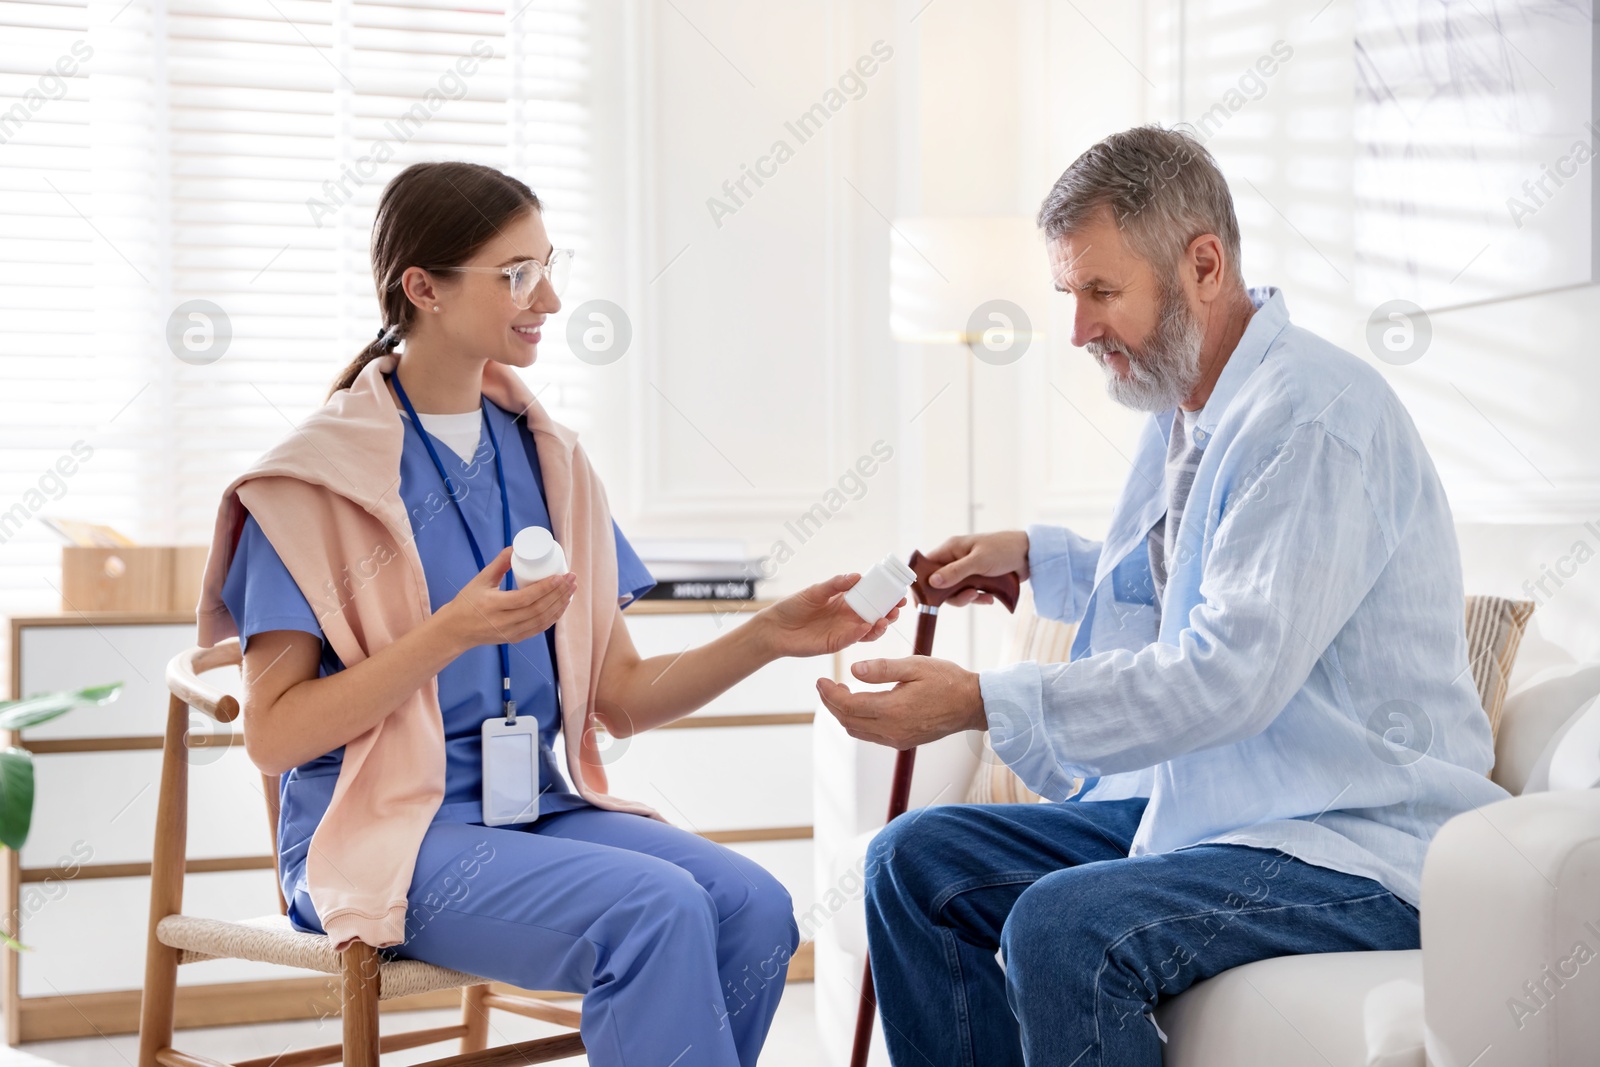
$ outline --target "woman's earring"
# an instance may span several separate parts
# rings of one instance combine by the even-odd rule
[[[438,305],[434,305],[432,310],[435,312],[439,312],[440,309]]]

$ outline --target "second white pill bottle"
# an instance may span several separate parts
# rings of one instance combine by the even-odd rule
[[[517,533],[512,542],[512,570],[519,588],[551,576],[566,573],[568,568],[564,552],[547,528],[536,526],[529,526]]]

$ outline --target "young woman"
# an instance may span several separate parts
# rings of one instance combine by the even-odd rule
[[[339,376],[329,402],[225,493],[201,614],[202,637],[237,632],[244,646],[246,750],[264,772],[281,774],[280,879],[294,925],[346,944],[358,937],[391,952],[530,988],[583,992],[582,1030],[591,1064],[755,1065],[799,937],[788,894],[768,872],[742,856],[607,795],[590,726],[624,737],[686,715],[777,656],[814,656],[880,636],[898,612],[868,627],[841,600],[858,575],[842,575],[782,600],[710,643],[675,656],[641,659],[617,608],[650,588],[653,580],[607,512],[603,492],[571,434],[550,421],[509,369],[533,364],[543,322],[557,310],[569,253],[551,246],[537,197],[520,181],[481,165],[433,162],[408,167],[383,190],[371,240],[373,268],[385,324],[376,340]],[[484,730],[518,718],[536,739],[536,818],[485,826]],[[510,533],[533,525],[552,529],[572,560],[571,572],[518,589],[508,578]],[[397,871],[392,904],[370,881]],[[569,784],[552,754],[559,735],[567,748]]]

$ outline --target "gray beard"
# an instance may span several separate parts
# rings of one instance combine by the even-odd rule
[[[1160,412],[1176,407],[1192,393],[1200,378],[1200,354],[1204,333],[1203,327],[1187,306],[1180,287],[1164,291],[1158,323],[1144,343],[1137,349],[1094,341],[1085,346],[1106,373],[1108,395],[1117,403],[1137,411]],[[1123,351],[1127,358],[1128,373],[1125,378],[1104,364],[1104,353],[1113,348]]]

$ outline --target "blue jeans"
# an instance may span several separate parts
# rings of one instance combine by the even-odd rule
[[[1157,1004],[1224,970],[1269,957],[1335,951],[1416,949],[1419,945],[1418,912],[1373,880],[1309,864],[1274,850],[1232,845],[1202,845],[1167,854],[1127,856],[1146,801],[1134,799],[1102,802],[938,806],[906,813],[876,837],[869,852],[866,914],[872,965],[890,1058],[897,1067],[917,1065],[1108,1067],[1160,1067],[1163,1042],[1151,1014]]]

